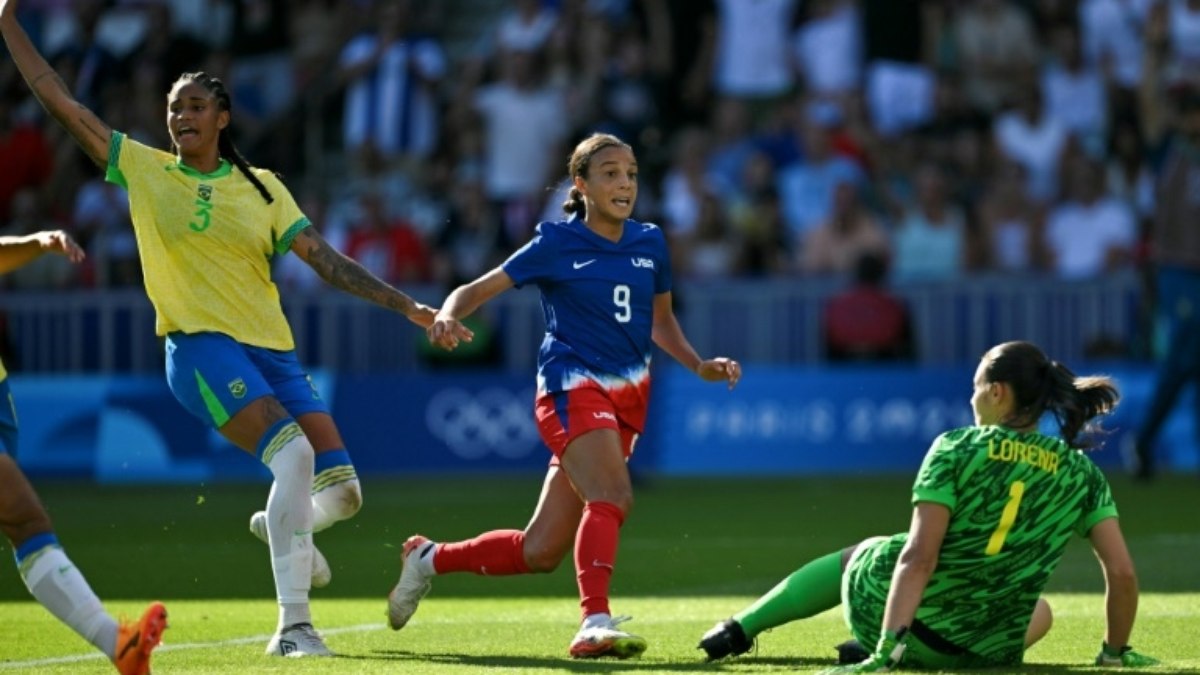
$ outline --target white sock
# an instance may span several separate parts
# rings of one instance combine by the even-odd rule
[[[348,519],[356,514],[362,506],[362,496],[360,484],[356,478],[329,486],[312,495],[313,513],[313,532],[323,531],[337,522]]]
[[[604,613],[589,614],[584,620],[580,629],[586,629],[598,627],[610,627],[612,622],[610,614]]]
[[[297,424],[282,427],[270,444],[279,448],[272,453],[270,446],[264,455],[275,479],[266,505],[268,540],[272,561],[272,567],[280,608],[279,629],[298,623],[311,623],[308,599],[311,584],[313,511],[310,497],[314,456],[313,449]]]
[[[58,546],[49,546],[30,555],[19,568],[22,578],[33,597],[57,618],[103,652],[111,659],[114,655],[118,626],[117,621],[103,609],[101,602],[86,581],[81,573]]]
[[[416,551],[412,564],[416,565],[418,570],[425,576],[436,576],[437,572],[434,566],[434,559],[436,555],[438,543],[432,541]]]

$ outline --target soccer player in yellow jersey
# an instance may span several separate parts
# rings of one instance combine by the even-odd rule
[[[168,381],[177,400],[243,450],[258,456],[275,478],[265,510],[251,518],[251,530],[268,542],[280,610],[277,629],[267,648],[268,655],[297,656],[331,654],[312,625],[308,598],[311,584],[328,582],[328,567],[313,546],[311,534],[355,514],[362,503],[359,484],[343,442],[325,404],[296,360],[292,337],[269,273],[270,258],[292,250],[332,286],[399,312],[424,328],[432,323],[435,311],[383,282],[329,245],[310,224],[287,189],[271,172],[249,166],[230,139],[231,99],[222,81],[205,73],[184,73],[168,93],[166,120],[174,152],[157,151],[113,130],[73,98],[69,90],[36,49],[16,20],[16,0],[0,0],[0,31],[19,70],[45,109],[70,133],[110,181],[126,186],[148,295],[157,313],[157,333],[165,338]]]
[[[0,528],[13,547],[19,572],[31,594],[53,615],[107,655],[122,675],[141,675],[148,674],[151,652],[159,644],[168,614],[161,603],[151,602],[138,622],[119,622],[105,611],[99,599],[67,555],[55,535],[50,518],[33,488],[15,461],[18,441],[17,416],[4,365],[0,363],[0,429]],[[60,231],[44,231],[20,237],[0,237],[0,274],[12,271],[47,253],[59,254],[76,263],[84,259],[84,253],[67,233]]]

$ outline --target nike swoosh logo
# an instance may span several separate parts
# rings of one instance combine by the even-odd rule
[[[577,270],[581,269],[595,262],[597,259],[592,259],[582,262],[573,262],[573,269]]]
[[[117,656],[118,661],[125,656],[126,653],[131,649],[135,649],[140,642],[140,631],[135,631],[130,640],[122,647]]]

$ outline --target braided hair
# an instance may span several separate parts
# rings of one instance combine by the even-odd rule
[[[241,154],[233,142],[231,135],[231,126],[227,126],[218,132],[218,151],[220,156],[224,157],[233,163],[256,188],[268,204],[273,203],[274,199],[266,187],[254,173],[249,163]],[[194,82],[205,88],[215,98],[219,110],[232,113],[231,98],[222,80],[203,71],[182,73],[174,85],[184,82]]]
[[[573,179],[577,177],[587,178],[591,160],[600,151],[609,147],[622,147],[628,149],[632,152],[631,146],[614,135],[601,133],[594,133],[576,146],[569,159],[568,166],[568,175]],[[567,201],[563,203],[562,208],[565,213],[574,214],[581,218],[586,218],[586,207],[582,193],[577,187],[572,186],[569,192]]]
[[[1047,410],[1055,416],[1062,437],[1069,446],[1079,448],[1091,447],[1093,443],[1077,441],[1080,431],[1093,433],[1102,431],[1097,423],[1092,422],[1095,417],[1112,412],[1121,397],[1111,378],[1101,376],[1078,377],[1066,366],[1050,359],[1036,346],[1029,342],[1015,341],[1001,344],[991,349],[984,357],[986,362],[984,373],[987,382],[1006,382],[1012,389],[1015,401],[1014,410],[1004,424],[1017,428],[1034,425]]]

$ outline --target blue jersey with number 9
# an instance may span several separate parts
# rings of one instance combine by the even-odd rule
[[[613,242],[590,230],[580,218],[566,221],[539,223],[533,238],[501,265],[517,287],[532,283],[539,287],[546,328],[538,359],[538,395],[597,384],[608,391],[644,383],[648,379],[654,296],[671,291],[671,270],[664,233],[655,225],[626,220],[620,240]]]

